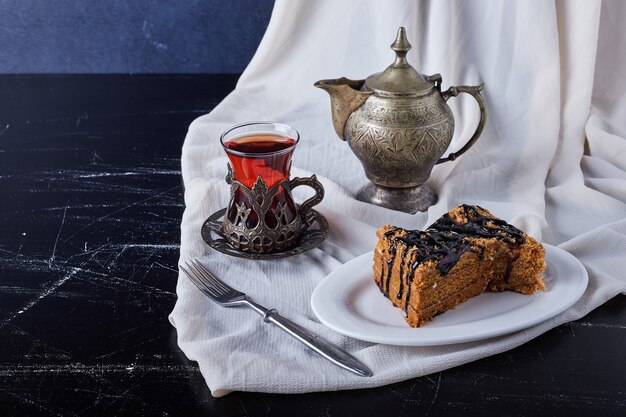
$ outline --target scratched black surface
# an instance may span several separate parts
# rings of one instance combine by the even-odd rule
[[[28,76],[0,76],[0,415],[5,416],[167,416],[224,415],[274,416],[449,415],[491,415],[508,416],[541,415],[626,415],[626,297],[617,297],[579,321],[559,327],[515,350],[432,375],[376,389],[287,396],[237,392],[220,399],[212,399],[195,364],[187,360],[177,347],[175,331],[166,319],[174,304],[180,221],[183,205],[179,155],[186,128],[194,118],[212,109],[234,86],[236,76],[168,76],[156,75]]]

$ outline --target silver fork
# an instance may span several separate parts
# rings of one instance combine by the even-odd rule
[[[197,260],[192,260],[185,263],[185,266],[179,265],[180,269],[184,272],[203,294],[224,307],[228,307],[244,305],[250,307],[263,317],[264,322],[269,322],[273,323],[310,348],[333,363],[360,376],[369,377],[373,375],[369,368],[343,350],[338,348],[299,325],[283,317],[274,309],[268,309],[252,301],[243,293],[232,288],[209,272],[207,268]]]

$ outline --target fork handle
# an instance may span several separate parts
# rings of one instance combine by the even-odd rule
[[[370,369],[355,358],[343,350],[336,347],[320,337],[281,315],[274,309],[269,309],[263,315],[263,319],[266,323],[269,322],[273,323],[304,344],[322,356],[336,365],[360,376],[369,377],[373,375]]]

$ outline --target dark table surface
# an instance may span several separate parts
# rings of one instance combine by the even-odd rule
[[[516,349],[443,372],[376,389],[294,395],[235,393],[219,399],[212,398],[194,362],[188,361],[177,347],[176,333],[166,318],[175,304],[180,221],[184,208],[179,156],[186,130],[191,120],[209,111],[235,86],[236,76],[88,75],[84,76],[0,75],[0,416],[93,416],[188,416],[203,415],[246,416],[479,415],[518,416],[545,415],[626,415],[626,297],[618,296],[579,321],[563,325]]]

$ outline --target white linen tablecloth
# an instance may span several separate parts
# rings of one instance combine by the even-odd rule
[[[169,319],[177,330],[179,346],[189,359],[196,361],[214,397],[234,390],[291,393],[373,387],[425,375],[514,348],[560,324],[580,318],[615,295],[626,292],[626,100],[623,93],[626,89],[626,34],[619,26],[626,18],[626,5],[618,1],[518,2],[482,1],[309,1],[277,0],[267,32],[236,88],[213,112],[192,122],[183,147],[182,162],[186,206],[181,225],[181,261],[199,257],[217,275],[254,298],[353,354],[374,370],[373,378],[356,377],[319,357],[273,326],[263,324],[256,312],[243,308],[225,309],[205,298],[183,274],[178,277],[178,299]],[[402,347],[373,344],[344,337],[322,326],[311,311],[310,296],[316,285],[336,267],[375,247],[375,229],[385,224],[420,229],[460,203],[479,204],[545,242],[556,245],[576,256],[585,265],[591,281],[583,297],[570,309],[548,321],[523,331],[483,341],[435,347]],[[359,202],[354,195],[366,180],[359,161],[333,131],[327,94],[311,85],[319,79],[346,76],[355,80],[382,70],[394,60],[389,47],[399,26],[405,26],[413,48],[407,57],[422,74],[442,73],[443,86],[484,83],[489,122],[477,144],[458,160],[435,167],[429,181],[438,191],[439,201],[426,212],[410,215]],[[227,159],[219,143],[219,134],[234,124],[255,120],[272,120],[291,124],[303,137],[295,152],[293,176],[317,175],[327,191],[319,209],[330,222],[330,236],[321,247],[296,257],[271,261],[237,260],[210,249],[201,239],[200,226],[210,214],[227,205],[229,188],[224,181]],[[474,129],[479,114],[472,98],[451,100],[457,126],[451,150],[458,149]],[[296,201],[306,197],[301,187],[296,190]]]

